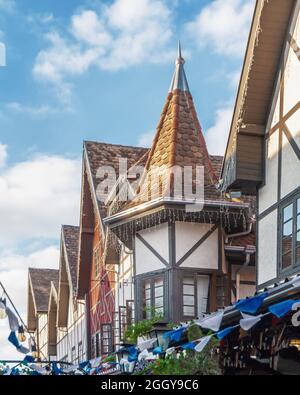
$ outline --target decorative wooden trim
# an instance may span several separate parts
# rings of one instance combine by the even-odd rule
[[[290,45],[298,59],[300,62],[300,48],[297,43],[295,39],[293,38],[291,34],[289,34],[289,36],[288,41]]]
[[[184,255],[176,264],[176,266],[180,266],[184,261],[191,256],[193,252],[207,240],[218,228],[218,225],[216,224],[203,236],[202,236],[200,240]]]
[[[286,113],[286,115],[282,116],[282,119],[276,124],[272,128],[269,133],[266,134],[267,138],[271,136],[273,133],[279,129],[281,122],[285,123],[290,117],[300,109],[300,102],[298,102],[293,108]]]
[[[168,225],[168,230],[169,250],[169,265],[171,266],[175,266],[176,264],[176,223],[174,222],[169,222]]]
[[[212,273],[210,277],[209,299],[209,307],[210,313],[215,312],[217,309],[217,286],[216,288],[217,275],[216,273]]]
[[[148,243],[141,235],[137,233],[136,236],[155,256],[166,266],[169,266],[168,262]]]
[[[264,218],[268,215],[270,214],[278,208],[282,203],[288,199],[289,199],[295,195],[299,194],[300,192],[300,187],[298,187],[279,201],[275,203],[267,209],[258,215],[258,221],[262,220]]]
[[[300,160],[300,150],[298,145],[292,135],[289,129],[285,123],[283,126],[283,131],[285,134],[296,155],[299,160]]]

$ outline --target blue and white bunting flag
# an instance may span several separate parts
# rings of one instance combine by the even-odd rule
[[[269,306],[269,311],[278,318],[282,318],[283,317],[291,311],[294,304],[300,301],[298,300],[291,300],[289,299],[282,302]]]
[[[224,311],[221,311],[214,314],[212,314],[204,318],[197,321],[196,322],[199,326],[205,329],[209,329],[215,332],[218,332],[221,325],[224,314]]]
[[[253,327],[259,322],[261,321],[262,317],[262,315],[254,316],[243,313],[242,314],[243,318],[240,321],[240,325],[243,330],[246,331],[250,330]]]
[[[210,336],[203,337],[202,340],[201,338],[198,344],[196,345],[194,350],[197,352],[202,352],[207,345],[210,341],[212,337],[212,335],[208,335]]]
[[[19,325],[19,321],[17,317],[13,311],[8,307],[6,307],[6,313],[8,317],[9,325],[11,331],[14,332],[18,331]]]
[[[220,340],[222,340],[230,334],[232,333],[235,328],[236,327],[228,327],[223,330],[218,332],[217,334],[217,338]]]
[[[261,306],[262,305],[264,300],[268,295],[268,294],[269,293],[265,292],[261,294],[250,298],[239,301],[235,304],[235,306],[239,311],[250,314],[255,314]]]

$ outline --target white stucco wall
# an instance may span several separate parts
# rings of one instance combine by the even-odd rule
[[[165,261],[169,262],[169,243],[168,228],[168,224],[164,224],[139,232],[139,233],[143,238],[154,250],[158,252],[161,257],[165,259]],[[153,254],[148,247],[146,247],[136,236],[135,240],[136,254],[136,275],[137,275],[157,270],[164,269],[165,265]]]
[[[271,206],[277,201],[278,182],[278,156],[279,138],[279,134],[277,130],[266,142],[266,156],[265,169],[266,181],[265,185],[259,191],[259,212],[262,213]]]
[[[300,162],[284,134],[283,138],[282,157],[282,172],[283,176],[282,178],[281,199],[300,186]],[[285,80],[284,103],[284,112],[285,114],[291,110],[296,104],[300,102],[300,61],[292,48],[290,48],[285,70]],[[300,149],[300,110],[299,110],[291,116],[286,122],[287,125],[293,137],[297,143]],[[300,45],[300,16],[298,19],[293,36],[299,47]]]
[[[77,311],[74,310],[74,308],[72,297],[69,302],[68,326],[66,330],[58,329],[57,338],[57,355],[58,361],[66,357],[68,362],[81,362],[87,358],[87,347],[86,330],[86,326],[85,307],[83,303],[77,303]],[[82,349],[83,357],[80,357],[80,360],[76,361],[71,361],[72,355],[72,348],[75,347],[76,357],[78,359],[78,347],[81,342],[82,344]]]
[[[277,277],[277,209],[258,222],[258,228],[259,234],[258,255],[258,285],[262,284],[273,279]]]
[[[286,136],[283,132],[282,136],[281,169],[279,169],[278,151],[279,151],[279,130],[271,135],[267,143],[268,148],[265,165],[266,173],[266,185],[259,190],[259,211],[261,213],[268,209],[278,202],[278,175],[281,170],[280,200],[284,198],[300,186],[300,162]],[[278,209],[274,206],[273,211],[260,221],[258,226],[259,230],[258,253],[258,285],[273,280],[277,277],[277,254],[279,246],[277,245],[278,235],[277,223]],[[283,108],[283,117],[300,102],[300,61],[293,50],[288,44],[285,54],[287,54],[284,71],[284,83]],[[280,94],[280,78],[283,76],[278,76],[277,88],[274,94],[272,108],[269,117],[267,133],[273,128],[280,120],[279,102]],[[290,118],[285,121],[289,130],[300,149],[300,110],[298,109]],[[296,9],[298,13],[294,18],[292,25],[296,29],[289,31],[300,47],[300,24],[299,7]]]
[[[203,244],[202,244],[182,263],[181,267],[199,268],[208,269],[218,269],[218,229],[216,229],[213,234],[208,237]],[[176,222],[176,258],[177,262],[210,230],[214,225],[206,224],[196,224]]]

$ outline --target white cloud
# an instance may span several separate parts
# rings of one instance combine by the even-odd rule
[[[73,15],[72,20],[71,29],[72,33],[77,40],[81,41],[93,46],[102,47],[106,47],[111,42],[112,38],[108,32],[107,32],[103,22],[99,19],[97,14],[94,11],[88,10],[81,13],[82,14]]]
[[[150,132],[145,133],[141,135],[138,141],[138,143],[137,145],[141,147],[147,147],[145,148],[151,147],[154,137],[155,132],[154,131],[150,131]]]
[[[115,70],[124,69],[144,62],[153,63],[163,62],[170,59],[174,52],[167,50],[167,45],[172,35],[171,28],[171,12],[165,3],[161,0],[116,0],[109,6],[103,6],[100,13],[90,10],[85,10],[72,16],[69,25],[65,31],[61,32],[53,30],[45,36],[49,44],[47,48],[40,51],[36,58],[33,70],[34,75],[40,80],[54,84],[59,90],[63,90],[63,97],[69,97],[72,87],[69,78],[80,75],[87,71],[90,67],[95,66],[103,70]]]
[[[200,47],[204,46],[210,48],[219,54],[232,56],[243,57],[245,52],[250,26],[255,4],[255,0],[214,0],[201,10],[194,20],[186,25],[187,31],[191,37]]]
[[[58,237],[61,223],[67,223],[74,224],[78,223],[81,166],[79,160],[65,158],[60,156],[38,155],[32,159],[19,163],[0,171],[0,246],[9,247],[18,243],[36,239],[45,240]]]
[[[17,113],[24,114],[28,115],[34,118],[43,118],[49,115],[53,114],[57,112],[57,110],[47,105],[41,105],[36,107],[25,105],[21,103],[17,102],[11,102],[6,105],[7,108],[12,111]]]
[[[50,268],[58,268],[59,256],[59,249],[58,242],[62,223],[77,225],[79,212],[81,164],[79,160],[41,154],[25,161],[3,168],[0,172],[0,278],[26,323],[27,297],[27,279],[29,267]],[[6,319],[0,322],[1,335],[0,340],[0,359],[21,359],[22,357],[7,340],[9,330]],[[7,156],[5,146],[3,153]],[[53,244],[56,239],[58,244]]]
[[[213,155],[224,155],[229,134],[230,127],[233,113],[233,109],[232,106],[227,106],[216,111],[216,115],[215,124],[205,132],[205,137],[209,153]]]
[[[6,145],[0,144],[0,168],[3,168],[5,166],[7,157],[7,147]]]
[[[6,288],[8,292],[25,323],[27,322],[26,312],[27,310],[27,289],[28,267],[38,268],[58,268],[59,252],[59,248],[56,246],[51,246],[46,248],[38,250],[35,252],[26,256],[21,254],[17,254],[12,252],[8,252],[0,254],[0,275],[1,281]],[[1,335],[0,340],[0,359],[23,359],[22,354],[18,353],[14,347],[9,343],[7,339],[9,332],[8,320],[0,320],[0,331]]]

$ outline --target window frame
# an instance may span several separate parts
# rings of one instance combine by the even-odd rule
[[[114,342],[113,327],[111,323],[101,324],[101,355],[107,355],[111,354],[114,350]],[[109,341],[109,344],[104,344],[105,339]],[[110,333],[110,336],[106,337],[104,335],[108,333]],[[109,328],[109,331],[105,330],[105,328]],[[107,347],[107,350],[104,349]]]
[[[93,358],[96,358],[101,356],[101,336],[99,331],[97,332],[95,332],[91,337],[91,350]]]
[[[280,205],[279,212],[279,224],[278,228],[279,234],[279,245],[278,252],[279,250],[278,269],[279,275],[287,275],[296,271],[300,269],[300,258],[297,262],[297,250],[300,249],[300,239],[297,247],[297,234],[300,233],[300,194],[299,192],[287,200],[286,200]],[[284,226],[292,220],[292,234],[291,232],[292,240],[292,247],[290,251],[292,256],[291,259],[291,265],[283,269],[283,257],[290,252],[283,254],[283,240],[288,237],[284,235]],[[292,206],[292,217],[285,221],[284,214],[284,210],[290,206]]]
[[[181,292],[181,296],[182,314],[183,320],[188,320],[196,318],[198,315],[198,307],[199,309],[198,302],[198,294],[197,277],[202,277],[200,276],[208,277],[208,281],[209,281],[208,285],[207,302],[207,309],[206,313],[210,312],[211,296],[212,278],[212,274],[207,272],[200,272],[196,270],[195,271],[183,270],[181,274],[180,285]],[[185,315],[184,312],[184,307],[190,305],[185,305],[184,302],[184,295],[185,297],[184,290],[184,279],[186,278],[192,278],[194,283],[193,285],[194,287],[194,315]],[[185,294],[187,295],[185,296],[193,296],[191,295]]]
[[[166,273],[164,272],[158,273],[143,277],[141,280],[140,291],[142,304],[141,319],[147,320],[153,318],[155,309],[156,311],[155,303],[155,299],[159,298],[163,298],[163,312],[161,320],[164,320],[167,316],[167,300]],[[150,315],[147,315],[146,307],[145,288],[146,283],[150,283],[150,298],[146,300],[150,300]],[[163,288],[163,297],[155,297],[155,289],[161,287]],[[162,280],[162,286],[159,287],[155,287],[155,283],[158,279]]]
[[[97,279],[100,277],[101,269],[101,251],[100,246],[96,246],[93,252],[94,271],[95,279]]]

